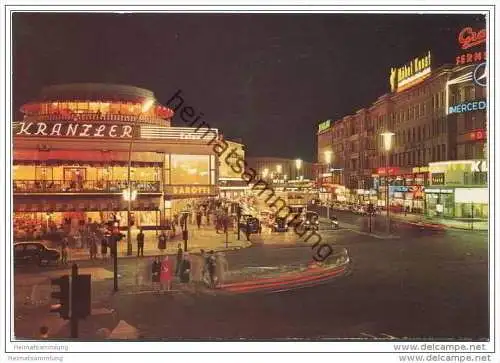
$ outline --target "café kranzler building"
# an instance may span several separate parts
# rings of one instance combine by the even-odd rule
[[[193,207],[201,201],[218,194],[217,185],[217,156],[209,142],[213,137],[218,137],[217,130],[211,130],[209,135],[193,128],[171,126],[173,111],[157,102],[152,91],[130,86],[99,84],[70,84],[46,87],[37,99],[22,106],[20,121],[13,122],[13,171],[14,222],[30,221],[42,224],[52,222],[58,224],[68,220],[73,224],[90,218],[94,221],[105,222],[114,216],[126,222],[128,207],[128,197],[132,196],[132,217],[136,226],[150,227],[158,225],[175,214]],[[129,179],[132,192],[127,192]]]

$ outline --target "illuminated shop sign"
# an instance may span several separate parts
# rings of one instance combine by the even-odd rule
[[[453,189],[427,189],[424,191],[428,194],[453,194]]]
[[[200,140],[205,139],[208,141],[212,140],[218,137],[218,129],[213,128],[209,129],[205,128],[196,129],[198,128],[180,127],[172,127],[150,126],[140,126],[140,137],[143,139],[160,139],[193,140]]]
[[[487,106],[487,104],[486,100],[482,100],[484,101],[475,101],[463,103],[451,106],[448,107],[448,114],[461,113],[476,111],[481,110],[485,110]]]
[[[482,29],[477,31],[470,27],[465,27],[459,32],[458,37],[458,43],[461,50],[468,50],[486,42],[486,29]],[[456,57],[456,65],[461,65],[479,62],[484,62],[486,59],[486,51],[476,50],[474,51],[470,51],[466,53],[461,54]]]
[[[477,130],[475,130],[466,134],[470,140],[478,141],[476,140],[482,140],[486,139],[486,131],[481,129]]]
[[[426,166],[422,167],[416,167],[412,168],[412,172],[415,173],[427,173],[429,170],[430,169]]]
[[[433,185],[444,185],[445,183],[445,174],[443,173],[433,173],[431,177],[431,181]]]
[[[171,186],[169,191],[166,191],[174,195],[208,195],[213,194],[213,189],[209,186]]]
[[[464,27],[460,32],[458,36],[458,43],[460,44],[461,48],[465,50],[486,42],[486,29],[482,29],[476,32],[470,27]]]
[[[331,124],[331,120],[327,120],[319,124],[318,128],[318,132],[322,132],[330,128]]]
[[[397,167],[390,167],[388,168],[382,167],[376,169],[376,174],[381,175],[385,175],[387,170],[389,175],[395,175],[399,173],[400,169]]]
[[[479,160],[464,160],[441,162],[435,162],[429,164],[429,168],[432,173],[440,173],[457,171],[462,172],[488,172],[488,164],[486,160],[477,159]]]
[[[396,68],[391,68],[390,75],[391,92],[397,92],[402,91],[422,81],[431,74],[431,55],[430,51],[425,56],[416,58],[403,66]]]
[[[74,123],[62,123],[40,122],[19,122],[14,125],[14,134],[17,136],[51,136],[74,137],[103,138],[132,138],[132,126],[128,125],[112,124],[96,124]]]
[[[405,193],[409,191],[410,190],[409,187],[405,186],[390,186],[390,192],[395,193]]]

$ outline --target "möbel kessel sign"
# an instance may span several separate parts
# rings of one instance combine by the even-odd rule
[[[74,137],[99,138],[132,138],[133,127],[129,125],[117,124],[72,123],[58,122],[24,122],[14,123],[14,136],[29,136]]]

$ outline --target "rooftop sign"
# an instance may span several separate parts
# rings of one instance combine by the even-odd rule
[[[331,124],[331,120],[327,120],[319,124],[318,128],[318,132],[322,132],[330,128]]]
[[[391,92],[399,92],[409,88],[414,85],[424,80],[431,72],[431,54],[429,50],[426,55],[422,57],[417,57],[401,67],[391,68],[390,77]]]

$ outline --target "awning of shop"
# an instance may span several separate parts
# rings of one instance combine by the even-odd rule
[[[67,163],[80,162],[97,162],[107,164],[111,164],[115,162],[128,162],[128,152],[124,151],[110,151],[88,150],[50,150],[46,151],[38,150],[14,150],[14,154],[13,156],[14,162],[21,162],[26,161],[35,162],[37,161],[50,163],[51,162]],[[162,163],[162,155],[155,152],[132,152],[132,161],[142,163]]]

